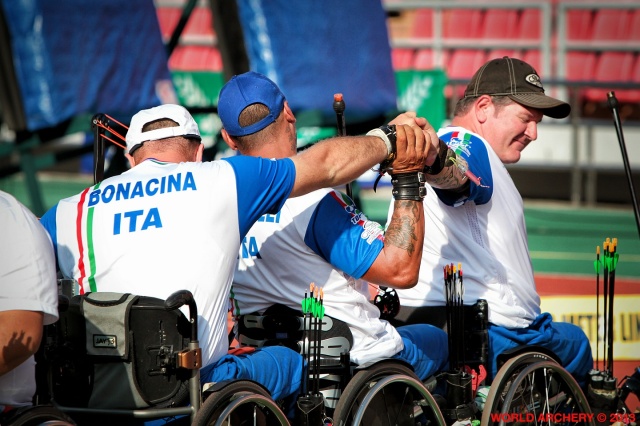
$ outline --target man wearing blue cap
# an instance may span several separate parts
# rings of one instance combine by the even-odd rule
[[[286,347],[266,348],[250,355],[238,356],[228,355],[227,316],[229,294],[238,251],[250,227],[265,214],[277,214],[288,197],[300,196],[317,189],[348,183],[384,159],[393,158],[393,168],[415,174],[428,160],[430,141],[421,128],[397,125],[397,149],[385,135],[337,138],[320,143],[295,158],[276,160],[243,156],[202,163],[203,147],[197,125],[187,110],[179,105],[162,105],[139,112],[133,116],[126,137],[127,157],[132,165],[131,169],[61,201],[44,215],[41,221],[51,236],[56,250],[58,266],[64,278],[76,279],[81,292],[106,292],[133,293],[165,299],[176,290],[187,289],[194,295],[200,317],[198,335],[202,353],[202,382],[216,382],[229,379],[251,379],[265,385],[275,400],[296,393],[300,386],[302,357]]]
[[[253,331],[244,329],[243,315],[262,315],[276,304],[300,311],[300,302],[312,283],[323,290],[325,315],[347,325],[347,339],[351,341],[350,355],[352,362],[363,364],[386,358],[398,358],[412,365],[417,376],[423,380],[446,367],[448,353],[446,333],[428,324],[418,324],[397,329],[381,318],[379,309],[369,302],[368,282],[396,288],[411,288],[417,281],[424,228],[422,174],[394,169],[392,177],[396,210],[386,233],[379,224],[368,220],[349,197],[333,189],[321,189],[287,201],[278,212],[263,216],[248,232],[242,244],[232,289],[234,315],[239,319],[239,344],[253,346],[270,345],[269,339],[258,341],[250,336]],[[296,156],[296,120],[284,96],[276,84],[261,74],[249,72],[234,77],[221,89],[217,111],[223,123],[222,136],[228,145],[242,154],[256,157],[279,158]],[[391,123],[411,122],[428,132],[434,132],[426,120],[406,112]],[[384,134],[388,129],[384,126],[368,134]],[[300,337],[293,334],[285,339]]]

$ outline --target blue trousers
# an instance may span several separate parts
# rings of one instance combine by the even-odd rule
[[[448,368],[448,343],[447,334],[441,329],[429,324],[413,324],[396,328],[403,340],[404,346],[403,350],[396,354],[394,358],[403,360],[412,365],[417,376],[423,381],[430,376],[435,374]]]
[[[301,389],[303,360],[300,354],[284,346],[269,346],[258,349],[254,352],[243,355],[226,355],[215,363],[201,369],[201,380],[203,384],[209,382],[218,382],[233,379],[246,379],[255,381],[266,387],[272,397],[276,401],[288,396],[297,394]]]
[[[589,370],[593,368],[593,359],[589,340],[581,328],[573,324],[560,322],[553,322],[550,313],[543,313],[536,318],[528,328],[509,329],[491,324],[489,326],[489,357],[491,364],[488,373],[489,379],[495,377],[497,370],[496,357],[506,350],[522,345],[536,345],[544,347],[552,351],[560,358],[562,366],[571,373],[583,389],[586,385]]]

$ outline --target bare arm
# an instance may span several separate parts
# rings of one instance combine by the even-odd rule
[[[416,285],[418,278],[425,230],[424,225],[424,216],[423,203],[419,201],[400,200],[402,201],[394,201],[394,208],[391,220],[385,235],[384,247],[368,271],[364,274],[363,279],[375,284],[397,288],[410,288]]]
[[[352,181],[387,158],[389,154],[387,146],[381,137],[374,136],[357,136],[355,137],[341,137],[325,140],[315,145],[292,158],[296,168],[296,178],[291,197],[299,196],[321,188],[339,186]],[[416,125],[407,125],[397,124],[396,129],[396,156],[392,163],[395,173],[419,170],[423,169],[432,148],[430,137],[422,128]]]
[[[0,376],[10,371],[20,365],[37,351],[41,341],[43,326],[43,313],[34,311],[11,310],[0,312],[0,342],[2,349],[0,353]]]
[[[387,149],[383,140],[375,136],[356,136],[352,137],[341,137],[329,139],[318,143],[292,158],[296,168],[296,177],[294,187],[291,196],[293,197],[305,194],[317,189],[342,185],[354,180],[387,157]]]

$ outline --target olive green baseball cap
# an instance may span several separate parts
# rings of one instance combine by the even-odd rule
[[[570,113],[571,107],[568,103],[546,95],[539,75],[531,65],[521,60],[505,56],[505,57],[492,59],[485,63],[473,76],[464,93],[464,98],[486,95],[507,96],[519,104],[540,110],[544,115],[559,119],[567,117]]]

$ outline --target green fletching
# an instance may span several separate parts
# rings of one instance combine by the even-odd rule
[[[609,270],[613,269],[612,268],[612,258],[609,256],[607,256],[604,261],[605,263],[605,267]]]
[[[618,261],[619,257],[619,254],[617,253],[615,253],[612,260],[612,264],[613,264],[612,268],[614,271],[617,266]]]
[[[596,273],[599,273],[601,271],[602,263],[601,261],[597,260],[595,260],[594,263],[594,268]]]

